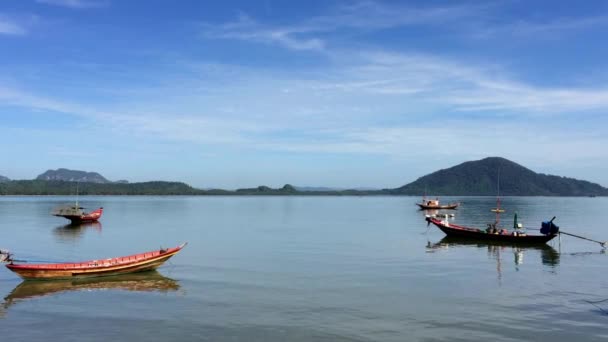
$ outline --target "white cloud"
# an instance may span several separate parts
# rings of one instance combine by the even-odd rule
[[[12,21],[7,19],[0,16],[0,35],[4,34],[5,35],[24,35],[28,32],[25,28],[18,24]]]
[[[103,7],[107,5],[107,1],[93,0],[35,0],[39,3],[70,8],[75,9],[82,9],[99,7]]]

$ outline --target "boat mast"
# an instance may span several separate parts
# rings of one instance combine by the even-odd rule
[[[500,173],[500,169],[498,170],[497,185],[497,198],[496,217],[496,221],[497,227],[500,220],[500,211],[501,213],[500,204],[499,189]]]
[[[79,190],[78,187],[79,183],[77,181],[76,188],[76,208],[79,208],[78,197]]]
[[[423,204],[426,203],[426,199],[427,187],[425,183],[425,187],[422,201]]]

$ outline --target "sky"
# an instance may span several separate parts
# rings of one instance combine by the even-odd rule
[[[148,181],[153,180],[182,181],[199,188],[237,188],[267,185],[392,188],[407,184],[428,173],[467,161],[493,156],[501,156],[538,172],[588,180],[608,187],[608,2],[604,1],[316,1],[0,0],[0,175],[15,179],[31,179],[49,169],[64,168],[98,172],[110,180]]]

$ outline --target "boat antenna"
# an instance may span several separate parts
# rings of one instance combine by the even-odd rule
[[[78,186],[79,186],[79,182],[77,180],[76,185],[76,205],[77,209],[79,207],[78,198],[79,191]]]

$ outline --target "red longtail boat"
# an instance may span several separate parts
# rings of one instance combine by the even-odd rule
[[[56,208],[52,213],[52,215],[65,218],[70,220],[72,224],[77,224],[82,223],[93,222],[98,221],[103,213],[103,206],[97,209],[88,213],[82,209],[86,209],[75,204],[75,206],[68,206]]]
[[[67,279],[93,277],[107,276],[154,270],[180,251],[188,243],[184,243],[179,246],[173,248],[163,249],[137,254],[127,256],[70,263],[29,264],[19,263],[11,258],[5,261],[11,262],[5,266],[25,279]]]

